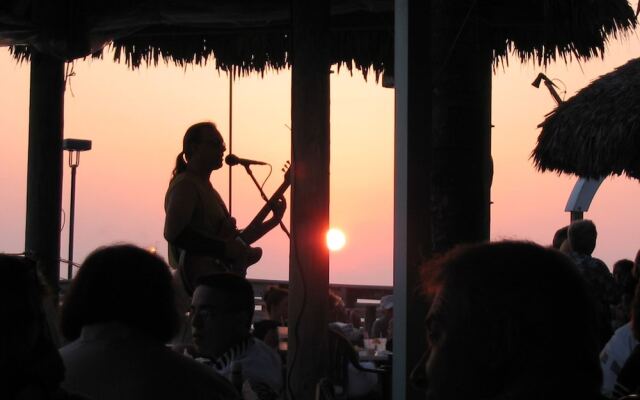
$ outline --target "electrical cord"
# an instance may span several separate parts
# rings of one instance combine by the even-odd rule
[[[267,163],[267,164],[269,168],[269,172],[268,174],[260,186],[261,191],[262,190],[267,181],[270,177],[272,174],[273,168],[271,164]]]
[[[562,100],[565,101],[566,94],[567,92],[567,88],[565,83],[561,80],[557,78],[555,78],[550,81],[554,82],[558,82],[563,86],[562,95]]]
[[[295,398],[291,384],[291,378],[294,366],[297,360],[298,354],[298,348],[300,341],[300,335],[299,331],[301,323],[301,317],[303,314],[306,307],[307,297],[307,292],[306,279],[304,274],[304,270],[300,261],[299,256],[297,243],[295,238],[291,239],[294,250],[294,257],[298,271],[300,275],[302,286],[302,297],[300,310],[295,320],[296,322],[294,330],[294,335],[296,346],[291,357],[291,364],[287,366],[287,387],[290,399],[294,400]]]

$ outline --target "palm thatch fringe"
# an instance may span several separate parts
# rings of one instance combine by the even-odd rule
[[[116,62],[125,62],[132,70],[144,66],[157,66],[160,62],[169,63],[184,67],[189,64],[206,65],[213,60],[217,70],[234,73],[243,76],[255,71],[262,76],[269,70],[282,70],[291,66],[290,35],[285,31],[272,29],[263,31],[220,33],[213,35],[156,35],[134,36],[116,40],[110,46]],[[335,31],[331,33],[330,59],[332,64],[337,64],[339,70],[344,67],[351,73],[355,70],[360,70],[366,80],[370,71],[374,72],[376,83],[383,72],[392,70],[393,60],[393,31],[388,30]],[[30,53],[28,46],[11,46],[10,51],[19,62],[29,61]],[[103,57],[103,51],[93,54],[93,57]]]
[[[566,62],[574,58],[579,60],[603,56],[606,42],[610,37],[617,38],[637,26],[635,15],[627,0],[593,0],[589,1],[531,0],[512,1],[508,0],[495,0],[486,2],[488,6],[482,11],[491,27],[491,39],[495,63],[508,63],[509,53],[513,54],[522,62],[534,61],[540,65],[546,65],[555,61],[559,58]]]
[[[539,125],[542,129],[537,145],[532,153],[533,162],[540,171],[548,170],[573,174],[580,176],[596,178],[603,176],[624,174],[640,180],[640,59],[635,59],[595,80],[549,114],[543,122]]]

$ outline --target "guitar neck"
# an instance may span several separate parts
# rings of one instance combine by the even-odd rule
[[[255,223],[261,223],[267,216],[271,210],[271,202],[276,199],[282,196],[290,186],[290,180],[286,178],[278,188],[272,195],[267,202],[256,215],[249,225],[251,226]]]

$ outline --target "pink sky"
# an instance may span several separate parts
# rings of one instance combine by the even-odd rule
[[[194,122],[208,120],[216,122],[225,136],[228,132],[228,78],[212,68],[163,66],[133,71],[107,60],[76,61],[65,99],[65,137],[91,139],[94,148],[81,156],[76,194],[75,259],[80,262],[94,247],[120,241],[131,242],[144,247],[156,246],[164,256],[167,247],[162,237],[164,191],[185,129]],[[393,199],[393,124],[394,92],[370,80],[366,83],[360,74],[333,73],[331,85],[331,225],[344,229],[348,238],[346,248],[331,255],[331,282],[392,285]],[[527,239],[548,245],[556,229],[569,221],[563,209],[576,178],[549,173],[539,174],[528,159],[540,129],[536,127],[555,104],[545,89],[534,89],[530,83],[542,69],[532,64],[522,65],[514,61],[508,67],[497,69],[493,83],[493,152],[495,171],[492,193],[492,239]],[[28,117],[29,65],[16,65],[4,48],[0,53],[0,86],[5,94],[0,100],[1,173],[0,252],[22,252],[24,244]],[[265,188],[269,194],[282,182],[280,168],[290,155],[290,90],[290,71],[242,78],[234,83],[234,153],[244,157],[269,161],[275,169]],[[633,258],[640,245],[639,183],[625,178],[607,178],[585,216],[596,221],[600,235],[595,254],[610,265],[619,258]],[[566,86],[567,98],[598,76],[640,54],[640,41],[636,35],[610,44],[606,59],[579,64],[553,64],[544,72],[551,78],[560,79]],[[288,271],[288,244],[282,231],[274,230],[258,243],[266,252],[261,262],[250,270],[250,277],[286,279]],[[240,224],[246,224],[261,206],[261,199],[246,174],[238,168],[234,173],[233,211]],[[213,183],[227,199],[227,168],[213,175]],[[63,209],[69,210],[69,168],[64,164]],[[68,228],[62,230],[62,257],[66,257]],[[266,168],[253,167],[259,179],[266,176]]]

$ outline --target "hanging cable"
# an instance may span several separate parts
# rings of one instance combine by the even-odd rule
[[[471,16],[471,14],[477,3],[477,0],[474,0],[470,6],[448,50],[444,60],[442,66],[435,76],[435,79],[433,79],[432,86],[434,89],[439,83],[440,79],[442,75],[446,69],[450,60],[454,50],[456,47],[459,39]]]
[[[232,66],[229,75],[229,153],[233,155],[233,88],[234,70],[235,66]],[[233,215],[232,214],[232,166],[229,166],[228,189],[228,202],[229,214]]]

